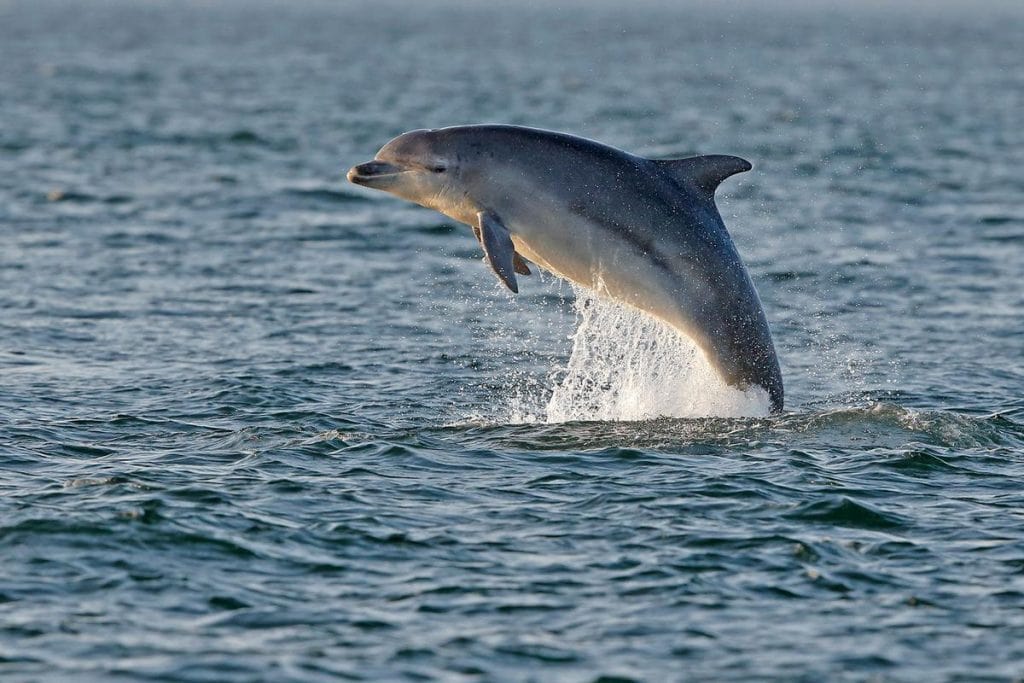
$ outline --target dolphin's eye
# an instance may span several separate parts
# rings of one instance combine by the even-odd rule
[[[431,167],[430,166],[430,170],[435,173],[442,173],[447,170],[446,166],[442,164],[438,164]]]

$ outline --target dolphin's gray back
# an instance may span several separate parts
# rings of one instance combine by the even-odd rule
[[[714,203],[714,189],[724,177],[750,168],[748,163],[735,157],[696,157],[688,160],[654,161],[576,136],[511,126],[474,126],[440,131],[472,130],[466,141],[473,148],[474,139],[504,166],[514,168],[529,184],[516,189],[513,181],[494,184],[506,190],[489,198],[498,215],[530,212],[530,202],[544,207],[555,203],[571,213],[570,220],[583,220],[643,257],[646,267],[657,270],[657,303],[631,300],[628,292],[610,293],[673,324],[695,340],[729,384],[740,387],[759,385],[767,391],[774,412],[783,409],[783,383],[770,331],[756,290]]]

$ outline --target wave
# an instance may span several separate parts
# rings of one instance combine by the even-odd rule
[[[309,200],[318,202],[346,204],[351,203],[362,203],[368,201],[366,197],[350,192],[332,187],[320,186],[313,186],[303,187],[290,187],[283,190],[284,195],[304,200]]]
[[[542,451],[606,451],[628,455],[632,450],[686,453],[785,455],[813,459],[826,456],[870,452],[888,458],[898,454],[899,458],[891,463],[896,469],[941,467],[960,457],[1019,458],[1024,445],[1024,425],[1003,414],[975,416],[944,410],[923,410],[880,401],[862,405],[757,417],[659,418],[635,421],[614,421],[518,422],[475,419],[426,430],[402,431],[402,437],[418,442],[421,436],[436,434],[491,450]]]

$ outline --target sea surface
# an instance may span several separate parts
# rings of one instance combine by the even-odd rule
[[[0,0],[0,681],[683,681],[687,680],[1016,681],[1024,676],[1024,4],[876,3],[854,9],[823,3],[483,3]],[[717,202],[765,304],[787,385],[786,413],[747,418],[686,345],[674,345],[655,324],[541,273],[521,280],[521,295],[507,293],[485,266],[471,231],[431,211],[345,183],[346,170],[407,129],[496,121],[569,131],[656,159],[722,152],[750,159],[755,170],[725,181]]]

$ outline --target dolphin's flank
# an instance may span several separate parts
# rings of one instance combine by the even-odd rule
[[[742,390],[755,385],[767,392],[773,412],[783,409],[783,383],[770,331],[759,298],[714,202],[714,191],[725,178],[752,168],[748,161],[732,156],[714,155],[675,160],[649,160],[593,141],[565,134],[517,126],[476,125],[412,131],[387,142],[372,161],[352,167],[347,176],[351,182],[391,193],[436,210],[472,228],[495,275],[513,292],[518,292],[517,276],[530,274],[526,259],[560,276],[652,314],[693,339],[726,382]]]

